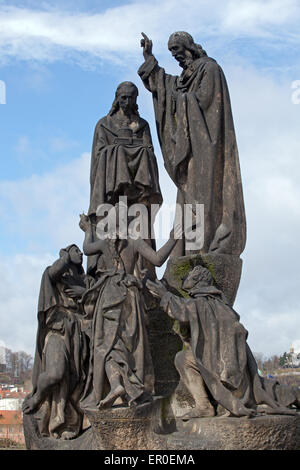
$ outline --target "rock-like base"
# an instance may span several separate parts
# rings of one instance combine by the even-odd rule
[[[26,447],[29,450],[96,450],[100,449],[98,446],[98,442],[92,427],[91,427],[84,431],[82,435],[75,439],[69,440],[56,439],[42,436],[39,430],[37,421],[32,414],[23,414],[23,424]]]
[[[172,450],[176,451],[189,450],[300,450],[300,412],[293,416],[283,416],[277,415],[261,416],[249,419],[245,418],[220,417],[210,418],[196,418],[186,421],[179,419],[169,421],[169,430],[162,421],[162,403],[159,399],[152,403],[133,408],[116,407],[109,410],[85,410],[92,426],[79,437],[70,441],[64,441],[41,437],[33,415],[24,415],[24,429],[27,449],[36,450]]]
[[[249,419],[245,418],[222,417],[218,418],[196,418],[177,425],[181,429],[166,438],[166,448],[172,450],[300,450],[300,412],[295,416],[272,415],[266,416],[261,416]]]

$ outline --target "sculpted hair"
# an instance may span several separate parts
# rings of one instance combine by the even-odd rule
[[[80,250],[78,246],[75,244],[71,244],[66,247],[67,248],[62,248],[59,252],[59,257],[61,258],[64,254],[65,252],[70,253],[70,252],[73,247],[78,249],[79,250]],[[82,265],[78,268],[79,275],[80,274],[84,274],[84,269]]]
[[[204,50],[200,44],[195,43],[193,37],[188,33],[183,31],[179,31],[174,33],[170,36],[168,43],[175,41],[182,43],[193,55],[194,59],[196,59],[207,55],[206,51]]]
[[[193,276],[195,278],[195,283],[202,282],[204,282],[208,284],[208,285],[212,285],[213,283],[213,279],[211,274],[209,270],[206,268],[200,265],[198,265],[193,269],[189,275]]]
[[[126,81],[119,84],[116,90],[114,102],[113,103],[110,111],[109,114],[111,116],[118,111],[119,107],[118,97],[120,94],[122,89],[127,88],[125,89],[130,89],[134,90],[134,95],[136,99],[138,95],[139,94],[138,89],[134,83],[129,81]],[[133,112],[138,116],[139,116],[138,110],[138,106],[139,105],[135,104]]]

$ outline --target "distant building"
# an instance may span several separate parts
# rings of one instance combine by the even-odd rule
[[[6,371],[6,351],[5,344],[0,339],[0,373],[2,373]]]
[[[17,387],[13,385],[3,384],[0,388],[0,439],[9,440],[19,444],[24,444],[25,440],[23,431],[22,416],[22,404],[28,392],[22,387]]]
[[[13,397],[9,398],[5,397],[6,398],[0,399],[0,413],[1,411],[1,410],[5,410],[18,411],[22,409],[22,404],[24,399],[20,397]]]
[[[12,440],[12,441],[20,444],[24,444],[25,440],[23,431],[22,416],[22,412],[13,410],[0,410],[0,439],[8,440]]]

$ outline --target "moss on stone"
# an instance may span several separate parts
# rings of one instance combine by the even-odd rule
[[[204,261],[205,265],[205,266],[210,272],[212,276],[214,282],[217,283],[216,273],[215,272],[214,265],[211,261],[210,263],[207,258],[203,255],[202,256],[202,260]]]
[[[180,262],[176,263],[173,264],[172,269],[172,275],[176,281],[180,281],[184,278],[183,277],[187,275],[191,269],[191,266],[190,261],[186,261],[181,263]]]

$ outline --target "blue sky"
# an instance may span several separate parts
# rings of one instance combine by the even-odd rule
[[[248,243],[243,255],[244,267],[240,288],[235,306],[249,332],[249,343],[253,350],[268,355],[281,353],[300,341],[300,314],[298,262],[299,205],[300,105],[292,102],[292,83],[300,78],[300,36],[299,29],[300,11],[299,0],[257,0],[203,0],[93,1],[0,1],[0,79],[6,83],[6,105],[0,104],[0,140],[1,150],[0,201],[1,228],[0,241],[0,273],[3,280],[0,286],[0,337],[9,347],[33,352],[36,327],[36,306],[41,273],[55,258],[60,248],[72,242],[82,245],[82,234],[78,226],[78,214],[88,208],[90,151],[96,121],[110,110],[117,84],[125,80],[134,81],[140,89],[139,102],[140,113],[150,124],[159,166],[162,191],[166,202],[174,203],[176,191],[165,172],[155,130],[151,97],[143,87],[136,72],[141,63],[140,32],[144,31],[153,39],[155,55],[168,72],[176,74],[180,71],[167,50],[168,35],[177,30],[187,30],[223,68],[229,84],[239,149],[248,225]]]

